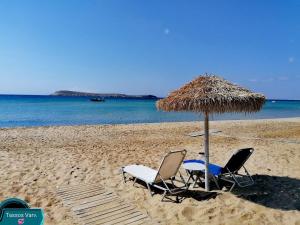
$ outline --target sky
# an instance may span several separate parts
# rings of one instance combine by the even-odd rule
[[[173,90],[178,88],[198,75],[206,73],[215,74],[257,92],[265,94],[267,98],[300,99],[300,1],[294,0],[221,0],[217,1],[183,0],[79,0],[23,1],[4,0],[0,2],[0,94],[49,94],[58,90],[71,90],[107,93],[152,94],[163,97]]]

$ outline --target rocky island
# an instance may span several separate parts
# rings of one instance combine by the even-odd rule
[[[57,91],[50,95],[55,96],[65,96],[90,97],[110,98],[115,98],[132,99],[160,99],[156,96],[152,95],[130,95],[115,93],[95,93],[81,92],[65,90],[59,90],[61,91]]]

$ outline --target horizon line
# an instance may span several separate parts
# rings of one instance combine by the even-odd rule
[[[6,94],[0,93],[0,96],[35,96],[52,97],[91,97],[89,96],[63,96],[48,94]],[[271,98],[267,99],[269,98],[265,99],[268,101],[300,101],[300,99],[283,99]],[[134,94],[134,96],[137,95],[151,95],[153,94]],[[159,97],[155,95],[152,96],[154,96],[160,99],[162,98],[166,98],[168,96],[163,97]],[[104,93],[107,94],[121,94],[119,93]],[[123,94],[125,95],[129,95],[129,96],[132,94]]]

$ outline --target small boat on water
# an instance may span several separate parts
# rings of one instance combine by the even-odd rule
[[[272,103],[276,103],[275,99],[274,101],[273,99]]]
[[[97,102],[103,102],[106,100],[103,98],[91,98],[90,101]]]

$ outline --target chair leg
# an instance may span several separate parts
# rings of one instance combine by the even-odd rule
[[[165,197],[166,197],[167,191],[164,191],[161,201],[162,202],[163,202]]]
[[[192,178],[191,177],[192,175],[190,171],[188,170],[186,170],[186,171],[188,178],[186,182],[186,183],[190,184],[189,183]]]
[[[213,180],[214,180],[215,183],[218,189],[221,190],[218,182],[215,176],[213,175],[211,175]]]
[[[186,170],[188,176],[188,180],[185,182],[184,183],[188,186],[192,185],[194,189],[196,187],[197,179],[198,181],[198,176],[193,173],[195,172],[187,170]],[[194,177],[194,174],[196,176],[196,180]],[[192,183],[190,183],[190,180],[192,180]],[[184,180],[182,176],[180,177]]]
[[[151,197],[153,197],[153,193],[152,192],[149,184],[147,183],[146,182],[147,186],[147,187],[150,193]]]
[[[247,173],[248,178],[250,179],[251,183],[249,183],[249,186],[254,184],[255,183],[252,177],[248,171],[247,170],[245,166],[242,167],[244,168],[246,175]]]
[[[231,192],[235,186],[236,184],[234,181],[233,184],[229,190],[229,192]]]
[[[122,167],[122,172],[124,183],[126,183],[126,175],[124,174],[126,174],[123,169]]]
[[[174,189],[175,187],[175,185],[173,179],[170,179],[171,183],[173,187]]]
[[[184,178],[180,172],[179,170],[179,173],[181,181],[184,185],[187,190],[189,187],[189,183],[187,181],[186,182]]]
[[[231,192],[235,186],[236,184],[235,179],[231,180],[233,179],[229,179],[222,177],[220,177],[220,179],[228,182],[232,184],[232,185],[228,191]]]
[[[133,186],[135,186],[135,184],[137,180],[137,178],[134,178]]]
[[[199,186],[200,185],[196,186],[199,179],[199,178],[196,174],[196,179],[194,180],[193,187],[194,188],[201,187]]]
[[[196,173],[195,175],[196,177],[194,180],[193,188],[197,188],[200,187],[199,183],[202,184],[203,183],[201,179],[201,176],[200,175]]]

